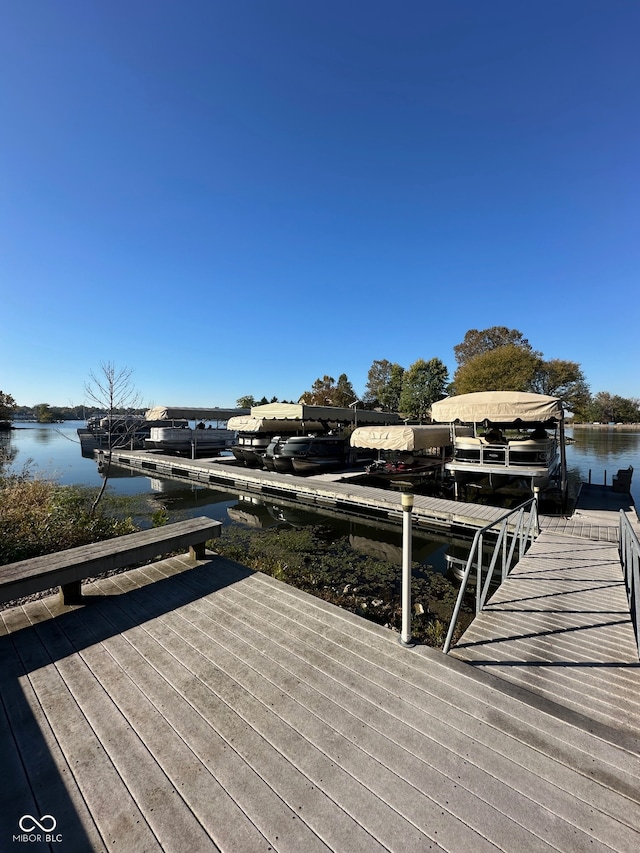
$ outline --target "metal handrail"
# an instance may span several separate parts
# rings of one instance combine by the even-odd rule
[[[502,555],[501,568],[501,581],[505,580],[509,572],[516,545],[518,543],[518,560],[526,553],[528,540],[533,541],[540,532],[538,517],[537,499],[534,497],[482,528],[476,531],[467,562],[445,642],[443,648],[444,654],[449,651],[468,581],[474,565],[477,560],[476,599],[476,615],[483,609],[499,556]],[[487,571],[486,579],[482,585],[482,567],[484,536],[487,532],[500,525],[492,556]],[[513,530],[509,532],[509,522],[517,515]],[[508,548],[509,534],[511,538],[511,544]],[[528,507],[530,512],[524,516]]]
[[[502,465],[506,467],[530,467],[536,464],[531,462],[521,462],[518,458],[522,448],[517,441],[512,444],[507,441],[505,444],[493,443],[480,444],[480,456],[478,464],[495,466]],[[547,440],[547,445],[544,452],[545,456],[544,463],[541,459],[538,464],[550,465],[557,453],[558,445],[556,438],[551,438]],[[497,452],[495,451],[504,452],[504,460],[498,460],[490,458],[489,454]]]
[[[619,520],[619,553],[624,575],[625,585],[632,623],[634,631],[640,659],[640,543],[637,535],[624,511],[620,509]]]

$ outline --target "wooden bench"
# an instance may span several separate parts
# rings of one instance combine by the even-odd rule
[[[618,470],[617,474],[613,476],[613,481],[612,486],[614,492],[630,493],[631,481],[632,481],[633,467],[631,466],[627,469],[622,469]]]
[[[189,550],[191,560],[204,559],[206,540],[220,536],[222,524],[207,517],[199,517],[159,527],[28,559],[0,567],[0,604],[60,585],[63,604],[82,604],[81,580],[113,570],[122,569],[137,563],[142,563],[171,552]]]

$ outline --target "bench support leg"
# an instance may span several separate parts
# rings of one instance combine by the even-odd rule
[[[189,553],[190,559],[195,560],[205,560],[205,543],[203,542],[195,545],[189,545]]]
[[[62,603],[66,605],[77,604],[83,603],[81,588],[81,581],[77,580],[63,585],[60,588],[60,595]]]

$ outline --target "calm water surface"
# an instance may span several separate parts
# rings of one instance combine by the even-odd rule
[[[151,508],[166,507],[170,514],[193,515],[203,514],[229,525],[248,527],[266,527],[278,525],[301,526],[320,523],[329,524],[339,532],[348,535],[354,548],[391,561],[401,561],[401,533],[399,529],[382,530],[379,523],[369,524],[359,519],[329,516],[279,502],[263,501],[252,496],[220,491],[144,475],[117,468],[109,480],[109,488],[115,495],[144,495]],[[85,424],[79,421],[47,425],[18,422],[8,436],[0,433],[0,441],[12,460],[13,470],[21,471],[26,465],[31,472],[52,477],[64,485],[76,484],[99,487],[102,481],[94,461],[82,457],[76,430]],[[590,471],[594,483],[609,482],[619,468],[634,467],[632,492],[636,506],[640,505],[640,430],[607,427],[569,429],[568,434],[574,441],[567,446],[567,459],[571,494],[577,494],[580,481],[588,481]],[[428,562],[438,571],[446,571],[444,553],[453,540],[439,535],[429,538],[419,535],[414,539],[414,559],[422,563]]]

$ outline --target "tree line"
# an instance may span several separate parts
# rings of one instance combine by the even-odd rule
[[[337,380],[327,374],[318,378],[293,401],[280,400],[276,397],[256,399],[251,394],[238,398],[236,405],[241,408],[277,402],[298,402],[314,405],[367,408],[400,413],[412,420],[428,420],[431,404],[447,396],[490,390],[534,392],[560,398],[577,422],[640,422],[640,398],[626,398],[603,391],[592,394],[579,362],[554,358],[547,359],[531,345],[519,330],[498,325],[482,330],[471,329],[453,349],[457,365],[454,375],[450,380],[448,369],[439,358],[418,359],[407,368],[387,359],[374,360],[368,372],[366,386],[361,394],[356,393],[346,373],[340,374]],[[30,407],[18,407],[10,394],[0,391],[0,425],[9,423],[12,419],[23,418],[46,422],[84,418],[104,412],[98,407],[76,406],[58,407],[43,403]],[[122,371],[129,380],[131,371]],[[134,411],[143,415],[143,408]],[[112,407],[113,413],[122,413]]]
[[[104,415],[105,411],[104,407],[84,405],[72,406],[58,406],[47,403],[40,403],[33,406],[19,406],[14,404],[10,409],[4,410],[0,401],[0,420],[33,421],[40,423],[54,423],[73,420],[85,420],[93,416]],[[124,409],[113,412],[118,415],[133,414],[144,416],[146,408],[133,411]],[[3,415],[3,411],[7,412]]]
[[[534,349],[520,330],[495,325],[485,330],[470,329],[454,348],[457,367],[450,382],[447,366],[437,357],[426,360],[421,357],[407,368],[386,359],[374,360],[368,372],[367,382],[361,397],[357,395],[347,375],[343,372],[336,381],[330,374],[316,379],[310,388],[298,397],[298,401],[312,405],[345,406],[356,405],[366,408],[400,412],[408,418],[421,421],[428,418],[431,404],[447,396],[492,390],[532,392],[561,398],[577,422],[640,422],[640,398],[626,398],[603,391],[592,394],[579,362],[554,358],[546,359],[541,352]],[[254,398],[242,397],[237,404],[256,405],[247,401]]]

